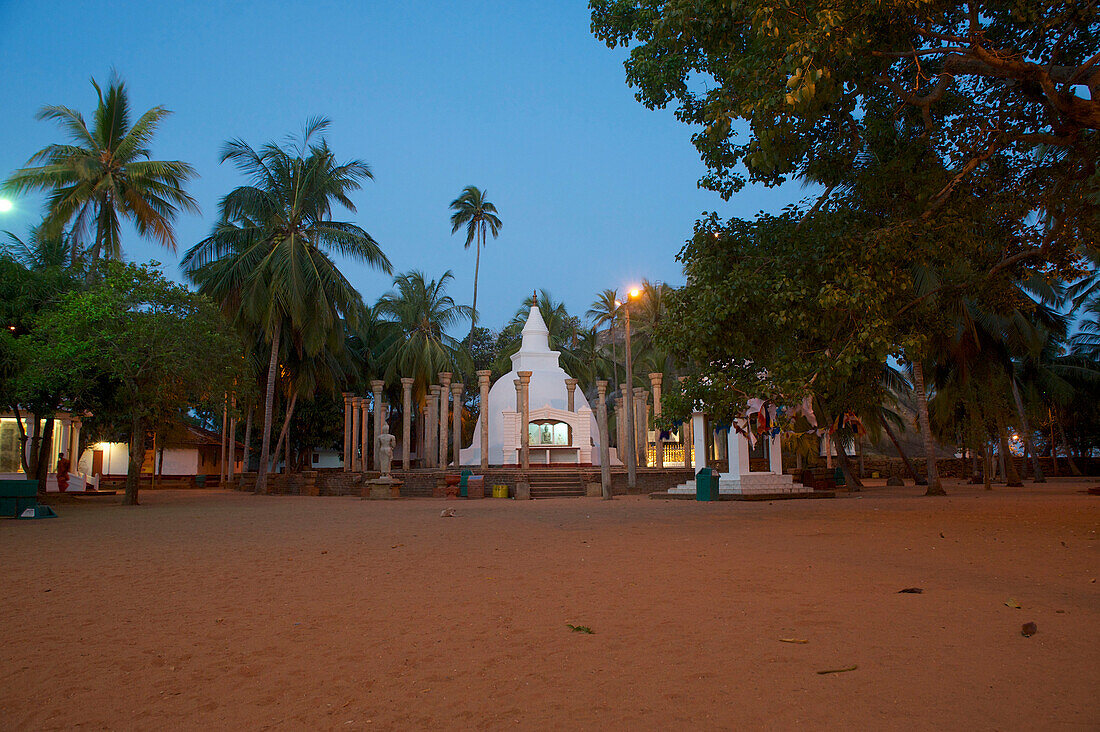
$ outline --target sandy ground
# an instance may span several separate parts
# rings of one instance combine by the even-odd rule
[[[919,498],[920,489],[872,489],[831,500],[703,503],[628,497],[605,502],[595,499],[367,502],[351,498],[267,497],[206,491],[143,493],[143,506],[128,508],[98,501],[59,506],[60,520],[0,522],[0,616],[6,629],[0,649],[0,729],[424,729],[453,728],[594,729],[826,728],[891,729],[1100,729],[1100,498],[1080,492],[1094,481],[1009,489],[948,485],[948,499]],[[1019,631],[1030,620],[1039,631],[1028,639]],[[567,624],[588,626],[594,634],[572,632]],[[455,506],[457,517],[440,518],[444,506]]]

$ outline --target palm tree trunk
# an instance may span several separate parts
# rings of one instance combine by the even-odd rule
[[[1081,476],[1083,473],[1076,464],[1073,458],[1072,453],[1061,422],[1055,413],[1054,419],[1061,442],[1066,452],[1067,463],[1073,476]]]
[[[840,440],[836,440],[838,461],[842,470],[850,490],[857,491],[864,487],[860,479],[852,470],[851,462],[846,453],[846,447]]]
[[[287,411],[272,458],[271,471],[274,471],[274,463],[277,462],[279,454],[287,437],[289,428],[296,405],[298,395],[296,391],[292,396]],[[289,451],[288,446],[288,458],[285,462],[286,472],[290,472]]]
[[[1010,487],[1022,487],[1022,482],[1015,465],[1015,461],[1009,447],[1009,442],[1007,438],[1007,428],[1002,417],[998,414],[997,424],[1000,449],[1004,459],[1006,484]]]
[[[250,441],[254,408],[254,404],[249,404],[246,422],[244,438],[244,444],[242,460],[242,473],[249,472]]]
[[[1038,461],[1038,456],[1032,445],[1031,433],[1018,387],[1014,378],[1010,380],[1016,408],[1021,424],[1021,429],[1025,450],[1025,473],[1027,460],[1030,456],[1035,478],[1035,482],[1040,483],[1047,482]]]
[[[255,489],[256,494],[264,494],[267,490],[267,480],[268,466],[270,459],[270,443],[275,382],[275,378],[281,329],[281,320],[277,320],[272,338],[271,349],[266,387],[264,425],[262,434],[261,453]]]
[[[471,327],[469,339],[469,343],[472,348],[472,341],[477,319],[477,312],[476,305],[479,270],[480,250],[484,243],[485,234],[484,225],[482,222],[481,231],[481,241],[479,245],[475,240],[476,251],[475,262],[475,274],[471,318]]]
[[[927,397],[922,364],[918,361],[913,361],[913,367],[914,379],[916,390],[918,413],[926,457],[926,474],[928,485],[925,496],[947,495],[939,478],[928,412]]]
[[[993,468],[989,444],[984,442],[982,451],[983,473],[983,485],[985,490],[992,490],[992,474]]]
[[[1048,407],[1048,417],[1050,420],[1050,452],[1052,473],[1055,477],[1059,476],[1059,470],[1056,453],[1056,445],[1052,410]]]
[[[893,431],[880,412],[878,416],[879,421],[898,453],[911,477],[913,478],[916,485],[920,485],[925,484],[923,480],[918,474],[904,451],[900,445]]]

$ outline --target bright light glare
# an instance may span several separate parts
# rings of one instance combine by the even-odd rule
[[[640,289],[631,289],[629,293],[630,298],[635,298],[639,297],[640,293]]]
[[[617,307],[621,307],[623,303],[615,299],[614,304]]]
[[[4,198],[0,198],[0,213],[4,213],[10,211],[13,207],[13,203],[8,199]]]

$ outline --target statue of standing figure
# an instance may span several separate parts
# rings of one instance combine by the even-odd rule
[[[382,477],[387,477],[390,475],[391,465],[396,439],[394,436],[389,433],[389,427],[387,422],[383,420],[381,425],[382,431],[378,438],[378,456],[379,470]]]

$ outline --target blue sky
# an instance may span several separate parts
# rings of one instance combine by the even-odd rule
[[[581,315],[601,289],[627,286],[644,278],[682,284],[682,272],[674,258],[702,211],[749,216],[760,210],[775,211],[806,193],[797,186],[747,189],[729,203],[695,185],[704,170],[690,141],[691,130],[675,120],[671,110],[647,111],[624,82],[624,50],[609,50],[591,36],[585,2],[384,3],[162,2],[37,2],[0,0],[0,131],[7,143],[0,151],[0,178],[23,165],[33,152],[63,138],[55,125],[33,119],[43,104],[65,104],[90,114],[96,101],[89,78],[105,81],[114,67],[128,84],[135,115],[159,103],[173,110],[153,145],[154,158],[188,160],[202,176],[189,187],[203,214],[182,216],[176,224],[180,250],[174,254],[128,231],[123,246],[129,260],[158,259],[177,280],[179,254],[208,233],[220,197],[243,181],[232,167],[217,163],[223,141],[238,136],[256,146],[300,130],[305,119],[320,114],[333,120],[328,138],[339,159],[359,158],[369,162],[376,178],[355,197],[358,213],[345,215],[374,235],[398,272],[417,268],[434,278],[450,268],[456,276],[449,291],[459,303],[470,303],[475,253],[450,233],[448,204],[469,183],[487,190],[504,223],[499,239],[489,241],[482,258],[478,301],[482,324],[498,328],[534,288],[545,288]],[[369,304],[390,287],[390,278],[358,264],[343,261],[342,268]],[[40,199],[24,199],[0,219],[0,227],[21,234],[41,216]]]

